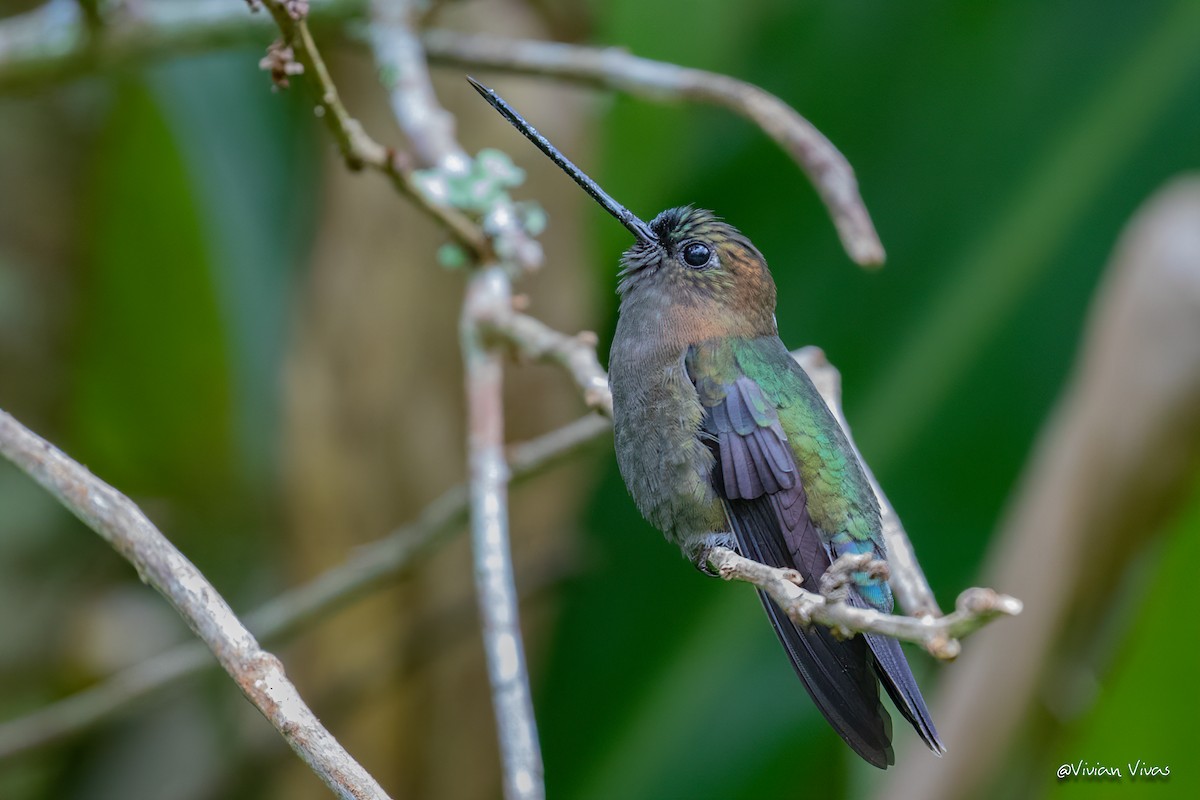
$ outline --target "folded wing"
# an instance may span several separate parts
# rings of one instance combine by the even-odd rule
[[[772,566],[797,569],[805,578],[806,588],[816,591],[819,578],[844,548],[831,543],[831,537],[823,535],[808,513],[808,500],[794,453],[781,424],[777,409],[754,380],[728,368],[707,373],[694,357],[688,365],[706,411],[702,427],[716,459],[712,483],[722,498],[739,547],[745,556]],[[800,679],[829,723],[856,752],[873,765],[884,768],[894,762],[890,718],[879,698],[879,677],[900,710],[936,753],[943,750],[899,644],[891,638],[871,635],[839,640],[823,625],[804,630],[798,627],[762,592],[759,597]],[[882,548],[866,541],[848,543],[847,553]],[[855,587],[849,601],[864,607],[871,606]],[[879,594],[875,587],[865,586],[866,593]]]

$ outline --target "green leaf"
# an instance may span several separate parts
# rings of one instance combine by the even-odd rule
[[[139,83],[121,82],[99,146],[89,188],[90,245],[84,256],[87,271],[80,307],[73,413],[75,453],[99,474],[126,492],[194,497],[226,486],[232,470],[230,373],[225,338],[209,266],[210,252],[201,228],[191,184],[173,139],[150,95]]]

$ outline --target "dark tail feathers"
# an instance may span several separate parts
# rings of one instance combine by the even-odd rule
[[[891,719],[879,698],[879,684],[866,642],[860,635],[848,640],[837,640],[827,627],[817,625],[806,631],[798,628],[768,596],[760,591],[759,596],[777,634],[789,656],[793,667],[818,709],[843,740],[869,763],[884,770],[894,763],[894,751],[891,742],[892,726]]]
[[[939,756],[945,753],[945,748],[939,737],[919,688],[897,640],[878,634],[864,634],[875,658],[877,671],[883,684],[899,711],[911,724],[930,749]]]

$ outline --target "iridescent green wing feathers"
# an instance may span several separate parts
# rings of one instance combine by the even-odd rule
[[[701,343],[688,349],[685,366],[704,410],[702,433],[715,457],[712,485],[723,501],[732,530],[744,555],[762,563],[799,570],[811,590],[834,559],[845,553],[868,553],[883,559],[884,549],[877,501],[842,430],[811,382],[776,336]],[[913,675],[896,640],[873,633],[840,642],[823,626],[800,630],[760,591],[760,598],[799,676],[828,721],[854,750],[880,768],[893,762],[890,719],[878,699],[877,674],[900,710],[936,754],[944,751]],[[848,602],[890,612],[893,598],[888,584],[858,574]]]
[[[765,496],[780,516],[780,527],[795,567],[802,570],[828,566],[814,548],[825,548],[832,559],[846,553],[865,553],[884,558],[877,502],[840,428],[811,382],[776,336],[702,343],[690,349],[686,365],[707,414],[706,424],[716,441],[717,471],[714,480],[719,493],[731,500],[751,500]],[[893,600],[888,585],[863,575],[857,576],[858,590],[867,605],[890,612]],[[800,513],[806,514],[811,523],[801,525]],[[812,525],[817,536],[815,542],[808,539]]]

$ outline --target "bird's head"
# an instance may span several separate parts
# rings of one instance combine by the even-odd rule
[[[623,310],[626,303],[650,299],[671,305],[674,313],[705,321],[703,327],[723,334],[753,336],[774,334],[775,285],[762,255],[742,233],[709,211],[686,206],[663,211],[648,224],[614,199],[566,157],[491,89],[468,77],[473,87],[495,108],[597,202],[633,234],[636,242],[624,253],[619,288]]]

